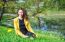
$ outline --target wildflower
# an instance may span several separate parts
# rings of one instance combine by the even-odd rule
[[[7,31],[8,32],[12,32],[12,29],[9,28]]]

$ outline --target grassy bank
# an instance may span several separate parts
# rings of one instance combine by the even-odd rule
[[[16,35],[14,29],[13,28],[3,27],[5,26],[0,26],[0,42],[65,42],[65,39],[64,41],[63,36],[60,36],[60,34],[56,32],[48,31],[35,31],[38,36],[38,37],[32,40],[28,38],[21,38],[21,37]]]

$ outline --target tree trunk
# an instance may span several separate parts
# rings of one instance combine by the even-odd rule
[[[0,24],[1,26],[1,21],[3,16],[5,7],[4,8],[5,4],[4,2],[2,10],[0,17]]]

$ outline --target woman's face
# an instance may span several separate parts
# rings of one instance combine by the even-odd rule
[[[18,13],[19,16],[23,16],[23,10],[19,10]]]

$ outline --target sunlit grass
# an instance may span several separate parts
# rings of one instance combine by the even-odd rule
[[[32,40],[28,38],[23,38],[19,36],[16,35],[14,29],[13,28],[9,28],[1,26],[0,27],[0,42],[64,42],[65,40],[61,37],[59,37],[61,36],[57,34],[57,33],[49,31],[35,31],[38,36],[38,37]]]

